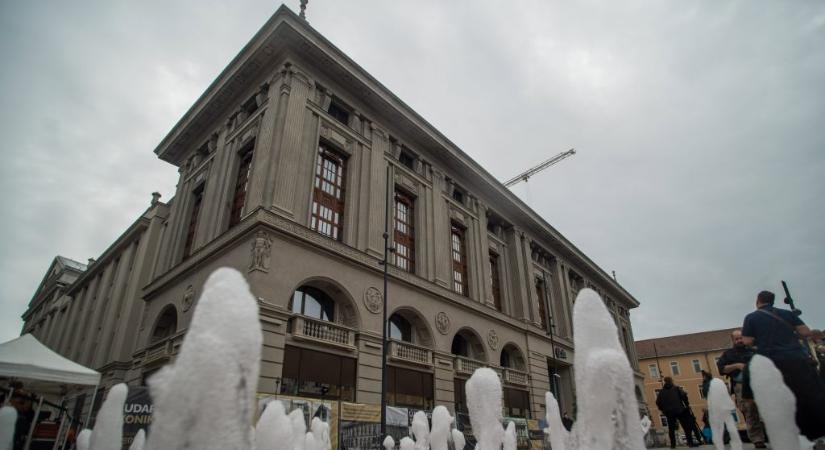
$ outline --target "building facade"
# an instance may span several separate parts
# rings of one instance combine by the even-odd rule
[[[229,266],[244,273],[259,304],[264,337],[258,392],[379,404],[381,391],[383,232],[388,219],[390,244],[388,301],[389,332],[389,403],[424,410],[440,404],[459,412],[466,409],[463,383],[478,366],[496,366],[505,386],[505,415],[538,418],[544,414],[544,392],[554,390],[563,408],[574,413],[572,304],[578,291],[586,286],[599,292],[615,318],[623,345],[637,374],[637,394],[641,400],[642,378],[638,368],[629,313],[639,302],[563,236],[451,142],[294,13],[282,6],[202,95],[154,151],[158,157],[180,168],[175,198],[163,204],[155,194],[149,207],[97,260],[86,266],[58,297],[37,294],[24,315],[25,329],[65,356],[103,372],[105,387],[123,381],[136,385],[176,355],[206,277],[218,267]],[[50,311],[52,324],[42,326],[41,310]]]
[[[719,373],[716,362],[724,351],[732,347],[731,332],[739,328],[732,328],[643,340],[635,342],[636,352],[639,358],[639,366],[644,376],[644,393],[651,413],[652,429],[663,444],[667,440],[667,419],[657,407],[655,403],[657,395],[663,384],[664,377],[671,376],[677,386],[681,386],[688,395],[690,406],[701,427],[703,414],[707,407],[707,401],[701,390],[703,379],[702,370],[709,372],[715,377],[728,381],[725,376]],[[744,429],[745,425],[742,413],[737,411],[736,419],[740,430]]]

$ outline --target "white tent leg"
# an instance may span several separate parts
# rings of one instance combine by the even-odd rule
[[[61,434],[63,430],[63,426],[65,421],[65,418],[67,413],[62,409],[60,411],[61,415],[61,419],[59,424],[58,431],[57,435],[55,437],[55,441],[52,450],[56,450],[59,448],[59,444],[61,440]]]
[[[41,396],[38,402],[37,407],[35,411],[34,418],[30,427],[25,445],[23,450],[29,450],[31,442],[33,436],[33,432],[37,423],[41,409],[43,401],[43,397]]]
[[[95,388],[93,392],[92,400],[89,411],[87,415],[86,420],[83,424],[88,427],[90,423],[92,413],[94,406],[94,405],[96,398],[97,391],[99,387],[99,383],[95,385]]]

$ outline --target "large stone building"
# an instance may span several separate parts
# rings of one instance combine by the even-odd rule
[[[702,370],[709,372],[715,377],[727,380],[725,376],[719,373],[716,362],[724,351],[732,347],[731,332],[738,328],[730,328],[718,330],[642,340],[635,342],[636,351],[644,377],[644,393],[651,411],[652,431],[664,446],[667,434],[667,419],[656,406],[655,402],[658,392],[662,386],[664,377],[671,376],[675,384],[681,386],[688,395],[690,406],[701,428],[703,413],[707,408],[707,400],[702,394],[701,388],[703,380]],[[737,410],[737,422],[740,429],[744,429],[743,415]]]
[[[498,366],[504,382],[506,415],[541,417],[545,391],[556,390],[563,408],[574,412],[572,304],[578,290],[589,286],[601,294],[614,317],[642,391],[628,311],[639,303],[589,258],[437,130],[294,13],[282,6],[232,61],[154,150],[158,157],[180,168],[175,198],[163,204],[155,194],[149,207],[102,255],[85,267],[59,257],[24,315],[25,329],[65,356],[102,372],[105,387],[121,381],[138,384],[177,354],[205,279],[217,267],[230,266],[243,272],[259,302],[264,341],[258,391],[378,404],[381,390],[382,256],[388,173],[392,253],[389,270],[389,403],[423,409],[438,404],[464,410],[464,381],[479,365]],[[61,270],[73,277],[53,280]]]

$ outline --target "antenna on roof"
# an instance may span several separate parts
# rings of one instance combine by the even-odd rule
[[[306,20],[306,16],[305,12],[307,4],[308,4],[308,0],[300,0],[300,10],[299,17],[305,20]]]

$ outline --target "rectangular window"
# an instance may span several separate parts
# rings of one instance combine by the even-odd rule
[[[395,261],[396,266],[408,272],[415,272],[415,244],[414,221],[414,199],[410,196],[400,191],[396,191],[395,196],[394,221]]]
[[[649,370],[650,377],[654,379],[658,379],[660,376],[659,369],[658,371],[658,366],[655,364],[649,364],[648,368]]]
[[[700,383],[698,386],[699,397],[702,399],[706,399],[706,395],[705,397],[702,387],[702,386]]]
[[[661,415],[659,416],[661,424],[661,425],[663,428],[667,428],[668,427],[668,423],[667,418],[665,415]]]
[[[348,126],[349,122],[349,118],[350,114],[348,110],[340,104],[339,104],[337,100],[333,100],[330,104],[328,109],[328,113],[336,120],[343,124]]]
[[[547,330],[547,321],[546,308],[545,304],[547,299],[546,298],[546,293],[543,280],[537,280],[535,285],[536,295],[536,300],[538,304],[539,321],[542,329]]]
[[[323,144],[319,144],[319,148],[314,185],[310,228],[324,235],[340,241],[342,236],[344,204],[345,158]]]
[[[498,311],[502,311],[502,306],[500,290],[500,275],[498,259],[499,261],[499,255],[491,251],[489,254],[489,265],[491,276],[490,281],[491,287],[491,291],[495,307]]]
[[[191,253],[197,227],[199,214],[201,207],[203,195],[203,186],[201,185],[193,194],[193,203],[191,209],[189,224],[187,230],[186,238],[183,253],[183,259],[187,258]]]
[[[702,370],[701,364],[699,360],[697,359],[693,359],[692,362],[693,369],[695,373],[700,373]]]
[[[468,292],[467,267],[465,240],[465,230],[454,223],[451,226],[451,245],[453,284],[454,291],[462,295],[467,296]]]
[[[248,144],[239,152],[240,158],[233,194],[230,212],[230,219],[229,224],[230,228],[237,224],[241,221],[242,216],[248,191],[248,184],[251,173],[254,150],[254,140]]]
[[[680,375],[680,372],[679,363],[675,361],[670,363],[671,371],[672,375],[676,376]]]

